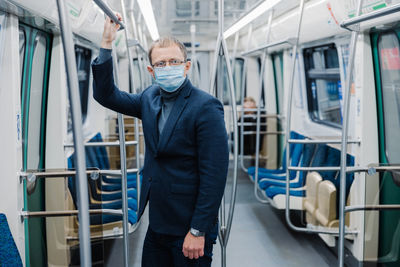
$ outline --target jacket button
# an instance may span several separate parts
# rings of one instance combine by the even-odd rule
[[[148,181],[151,182],[152,180],[151,176],[150,178],[149,176]]]

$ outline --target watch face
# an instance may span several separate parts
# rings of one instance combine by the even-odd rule
[[[199,231],[199,230],[191,228],[190,231],[190,233],[194,236],[198,237],[200,236],[204,236],[204,233]]]

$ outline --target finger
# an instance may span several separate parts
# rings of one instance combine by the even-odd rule
[[[189,251],[189,253],[188,254],[190,255],[188,255],[189,259],[193,259],[194,258],[194,254],[193,251]]]
[[[201,249],[199,253],[199,257],[203,257],[204,255],[204,249]]]
[[[116,15],[119,21],[122,21],[122,18],[121,14],[120,14],[117,12],[116,11]]]
[[[189,255],[188,250],[184,247],[182,251],[185,257],[188,257]]]
[[[193,255],[194,259],[198,259],[199,257],[199,251],[197,250],[196,249],[193,253]]]

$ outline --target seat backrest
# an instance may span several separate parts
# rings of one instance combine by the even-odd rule
[[[313,158],[316,147],[316,145],[314,144],[305,144],[303,147],[303,151],[301,160],[300,165],[302,167],[309,167]],[[300,170],[299,179],[303,185],[304,181],[305,176],[306,178],[307,172],[305,171],[301,171]]]
[[[290,166],[298,166],[302,157],[304,144],[295,144],[293,151],[293,153],[290,160]],[[297,171],[290,171],[290,178],[292,179],[297,176],[296,175]]]
[[[328,227],[329,223],[335,220],[337,216],[336,209],[336,197],[337,199],[336,189],[335,185],[331,181],[325,180],[319,183],[318,190],[318,198],[317,196],[318,206],[316,215],[318,222],[324,226]]]
[[[318,191],[318,187],[320,182],[322,182],[322,177],[316,172],[311,172],[307,174],[306,181],[306,197],[307,201],[315,207],[317,203]]]
[[[340,151],[334,148],[327,146],[326,158],[322,166],[327,167],[336,167],[340,166]],[[324,180],[328,180],[334,183],[335,183],[335,178],[338,172],[339,171],[321,171],[320,173],[322,177]]]

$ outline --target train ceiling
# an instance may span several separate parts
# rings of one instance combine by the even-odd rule
[[[190,26],[194,23],[196,26],[196,36],[212,35],[216,35],[218,28],[218,0],[152,0],[152,3],[160,35],[190,36]],[[225,29],[230,26],[233,22],[260,0],[224,0],[225,10]]]

